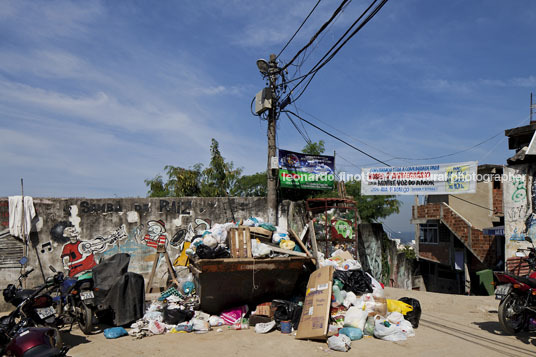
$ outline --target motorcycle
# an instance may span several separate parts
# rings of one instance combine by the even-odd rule
[[[63,281],[63,273],[59,273],[47,279],[46,283],[35,289],[23,289],[22,280],[27,278],[35,269],[32,268],[25,273],[21,273],[18,279],[19,285],[18,287],[13,284],[9,284],[3,291],[3,296],[5,301],[11,304],[20,310],[20,314],[25,318],[34,326],[47,326],[56,327],[57,322],[53,299],[49,293],[50,289],[54,289],[55,286],[59,286],[60,282]],[[25,264],[27,260],[24,256],[20,261],[21,265]]]
[[[71,328],[73,322],[76,321],[81,331],[87,335],[91,334],[94,326],[95,312],[97,308],[95,301],[94,285],[91,272],[87,272],[76,278],[67,278],[62,281],[53,300],[56,304],[60,317],[64,323],[71,323]],[[54,268],[50,265],[50,269],[55,272]]]
[[[22,357],[43,356],[65,356],[68,348],[62,346],[61,338],[57,329],[52,327],[37,327],[43,324],[53,324],[56,320],[49,318],[55,314],[55,310],[51,304],[51,297],[47,294],[43,294],[43,291],[59,281],[57,276],[47,280],[46,284],[34,290],[26,289],[16,289],[15,286],[4,289],[4,297],[7,297],[6,301],[17,304],[15,310],[8,315],[0,318],[0,347],[2,355]],[[33,268],[19,277],[19,282],[22,287],[21,279],[26,278],[33,270]]]
[[[519,276],[505,272],[495,272],[495,276],[501,285],[498,285],[495,291],[495,298],[501,300],[498,309],[498,316],[499,322],[503,330],[510,335],[514,335],[524,330],[536,331],[536,250],[530,237],[526,237],[525,240],[531,243],[532,247],[525,249],[518,250],[517,256],[525,256],[522,251],[527,250],[529,253],[526,260],[529,265],[531,272],[528,276]]]

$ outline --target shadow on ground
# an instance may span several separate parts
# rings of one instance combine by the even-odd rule
[[[61,331],[61,337],[64,345],[68,346],[71,348],[77,346],[81,344],[89,343],[90,342],[85,336],[81,336],[73,334],[69,331]]]
[[[484,322],[473,322],[473,324],[486,331],[493,334],[497,335],[508,336],[508,334],[503,331],[498,321],[488,321]],[[518,340],[528,345],[536,346],[536,332],[521,332],[515,336]]]

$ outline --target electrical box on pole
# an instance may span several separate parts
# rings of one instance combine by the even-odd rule
[[[271,88],[264,88],[256,94],[255,101],[255,112],[258,116],[267,110],[268,110],[272,108],[272,93]]]

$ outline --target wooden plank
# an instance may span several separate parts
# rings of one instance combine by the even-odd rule
[[[292,229],[290,229],[289,232],[290,235],[298,245],[306,254],[307,256],[312,257],[312,255],[309,251],[305,245]]]
[[[315,260],[315,264],[318,270],[320,268],[320,264],[318,258],[318,249],[315,232],[313,220],[311,220],[309,224],[309,235],[311,242],[311,246],[313,251],[312,253]]]
[[[274,252],[284,254],[295,255],[293,256],[307,257],[307,254],[302,252],[299,252],[291,250],[284,249],[276,247],[270,246],[269,249]]]
[[[232,258],[244,258],[251,257],[251,243],[250,232],[249,227],[245,227],[241,226],[236,228],[231,228],[229,232],[230,235],[229,240],[229,245]]]

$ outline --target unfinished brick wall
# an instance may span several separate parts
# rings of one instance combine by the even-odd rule
[[[484,235],[482,231],[472,227],[462,218],[447,205],[443,205],[441,217],[441,207],[439,203],[417,206],[414,210],[418,218],[425,219],[440,219],[442,223],[446,225],[466,246],[470,247],[473,252],[488,265],[494,265],[496,262],[496,253],[497,249],[494,237]],[[495,194],[500,198],[500,206],[502,211],[502,189],[494,189],[494,204],[499,201],[495,201]],[[436,249],[426,246],[425,250],[432,256],[438,257]],[[421,244],[419,254],[424,256],[422,251],[425,246]],[[495,192],[497,190],[500,194]]]
[[[493,188],[492,198],[493,200],[493,205],[494,215],[503,215],[503,197],[502,186],[499,188]]]
[[[413,218],[438,219],[440,218],[440,212],[441,208],[439,203],[429,203],[431,204],[415,206],[417,208],[413,211],[416,213],[416,217]]]

